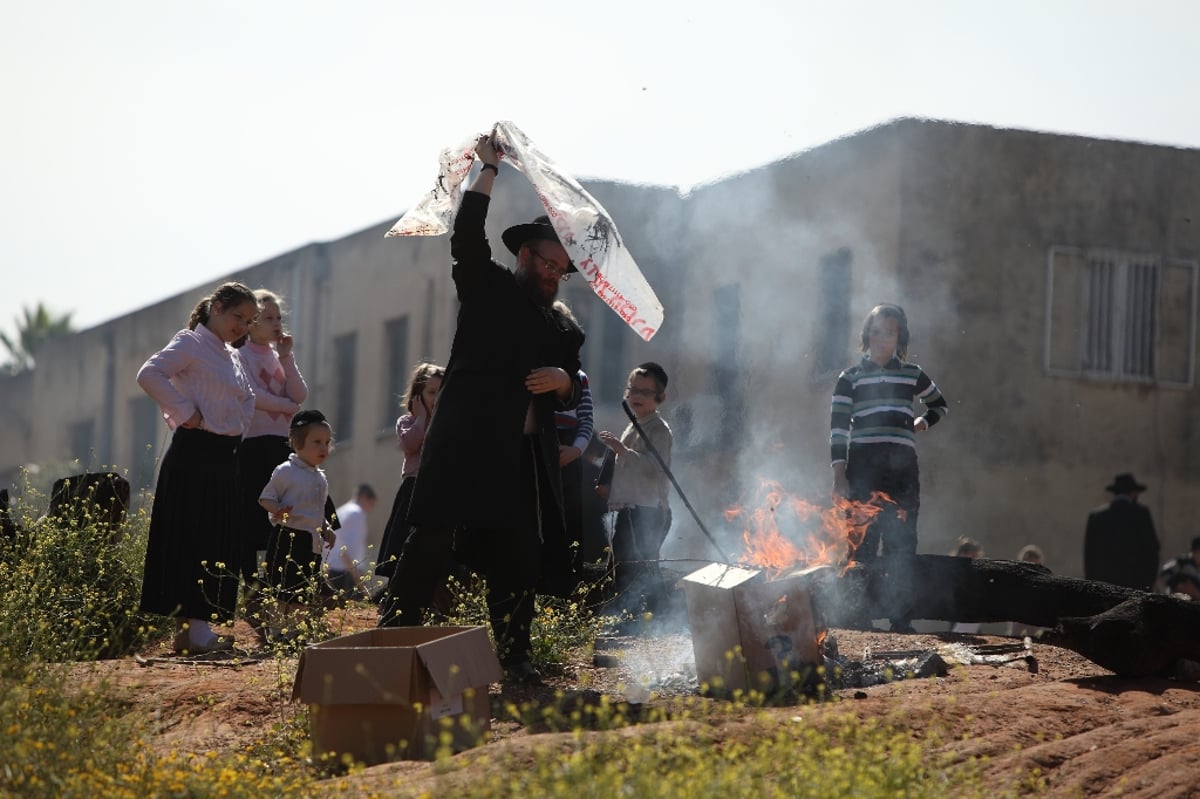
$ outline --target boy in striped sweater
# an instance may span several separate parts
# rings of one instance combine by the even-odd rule
[[[909,331],[905,313],[898,305],[882,304],[873,308],[864,321],[861,337],[862,361],[840,373],[832,398],[830,445],[834,495],[852,501],[878,505],[882,508],[868,527],[861,543],[851,542],[853,559],[862,562],[874,560],[882,543],[883,556],[916,553],[920,486],[915,434],[937,424],[948,412],[948,406],[937,387],[920,366],[906,361]],[[908,619],[893,618],[892,629],[911,629]],[[920,399],[925,407],[924,415],[914,416],[914,399]]]

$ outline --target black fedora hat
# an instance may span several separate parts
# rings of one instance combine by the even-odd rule
[[[1115,476],[1112,484],[1106,486],[1106,491],[1117,494],[1145,491],[1147,487],[1143,484],[1137,482],[1132,473],[1122,473]]]
[[[536,240],[552,241],[561,245],[561,241],[557,235],[547,215],[537,216],[532,222],[512,226],[503,231],[501,238],[503,242],[513,255],[517,255],[522,245],[529,241]],[[578,272],[573,261],[568,261],[567,273]]]

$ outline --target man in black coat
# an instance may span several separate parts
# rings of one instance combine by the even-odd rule
[[[1084,571],[1086,579],[1102,581],[1134,589],[1150,590],[1157,576],[1160,546],[1149,510],[1137,501],[1140,492],[1146,490],[1146,486],[1137,482],[1131,473],[1118,474],[1106,490],[1113,494],[1112,502],[1090,512],[1085,533]]]
[[[484,226],[493,184],[498,175],[498,154],[486,134],[475,147],[483,167],[461,202],[451,239],[452,273],[460,302],[457,328],[438,401],[426,435],[408,517],[410,533],[389,584],[380,626],[417,625],[452,566],[454,536],[469,530],[472,543],[471,562],[487,579],[489,612],[502,663],[510,679],[534,682],[540,678],[530,662],[530,626],[533,618],[535,589],[553,584],[572,560],[567,547],[554,410],[575,408],[581,395],[579,351],[585,335],[575,323],[552,307],[560,282],[575,269],[546,216],[505,230],[501,238],[518,259],[514,273],[492,260]]]

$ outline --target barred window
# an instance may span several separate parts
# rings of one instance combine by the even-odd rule
[[[71,458],[79,461],[83,471],[87,471],[97,467],[95,460],[95,421],[92,417],[69,424],[69,442]]]
[[[384,363],[382,363],[385,391],[380,429],[384,431],[391,431],[399,414],[403,412],[399,403],[407,389],[412,366],[409,361],[409,316],[402,316],[386,322],[384,331],[385,347]]]
[[[853,329],[850,313],[852,281],[852,251],[844,247],[822,256],[819,265],[819,325],[817,329],[814,365],[814,376],[826,379],[831,375],[836,375],[845,365],[854,361],[848,345],[852,339],[845,334]]]
[[[131,442],[131,470],[129,480],[134,491],[153,487],[157,457],[157,444],[161,430],[164,426],[160,410],[156,402],[148,396],[139,396],[132,399],[129,404],[129,412],[132,433]]]
[[[335,407],[333,419],[333,429],[336,439],[343,444],[350,442],[354,434],[354,419],[355,383],[357,375],[357,333],[350,333],[335,337],[333,344],[335,367]]]
[[[713,379],[713,391],[720,399],[724,412],[724,417],[720,426],[720,445],[727,447],[733,446],[741,437],[745,417],[744,400],[739,372],[737,355],[740,344],[741,312],[741,287],[739,282],[713,288],[713,331],[714,338],[713,345],[714,360]]]
[[[1051,374],[1102,379],[1190,386],[1193,381],[1197,270],[1196,262],[1109,250],[1051,246],[1047,264],[1045,368]]]

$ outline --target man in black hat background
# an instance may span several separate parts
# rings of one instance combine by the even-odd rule
[[[1194,599],[1200,599],[1200,535],[1191,539],[1189,551],[1171,559],[1162,565],[1159,572],[1158,587],[1163,593],[1181,592],[1188,593]]]
[[[476,143],[481,171],[464,194],[451,237],[452,273],[460,302],[457,327],[437,406],[427,431],[407,521],[411,529],[389,585],[380,626],[417,625],[452,566],[452,539],[470,531],[470,562],[487,579],[489,612],[502,663],[510,679],[533,682],[540,678],[530,662],[530,633],[535,589],[564,592],[574,584],[569,578],[571,555],[566,538],[554,411],[576,407],[581,396],[579,351],[585,334],[574,322],[552,307],[561,281],[575,269],[546,216],[505,230],[501,239],[518,261],[514,272],[493,261],[484,226],[500,157],[486,133]]]
[[[1109,504],[1095,509],[1089,513],[1084,541],[1084,570],[1086,579],[1102,581],[1134,589],[1150,590],[1157,577],[1160,545],[1149,509],[1137,502],[1139,494],[1147,488],[1137,481],[1130,472],[1117,475],[1106,490],[1114,496]]]

